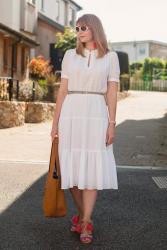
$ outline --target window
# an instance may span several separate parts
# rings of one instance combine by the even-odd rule
[[[140,56],[141,55],[145,55],[145,51],[146,53],[145,48],[140,48],[139,51]]]
[[[70,7],[69,12],[69,24],[72,26],[74,26],[75,20],[75,10],[74,9]]]
[[[56,15],[56,20],[58,21],[60,17],[60,4],[59,0],[56,0],[56,9],[55,7]]]
[[[41,11],[44,11],[44,0],[41,0]]]

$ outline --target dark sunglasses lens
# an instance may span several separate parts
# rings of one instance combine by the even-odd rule
[[[76,27],[76,31],[79,32],[79,27]]]
[[[81,30],[84,31],[88,30],[87,29],[87,27],[85,26],[81,26]]]

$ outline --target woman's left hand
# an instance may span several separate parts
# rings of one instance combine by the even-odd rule
[[[106,134],[106,146],[107,146],[113,143],[115,134],[115,125],[111,123],[109,123]]]

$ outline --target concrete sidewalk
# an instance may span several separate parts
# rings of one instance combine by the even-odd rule
[[[48,168],[47,164],[32,164],[30,165],[18,163],[13,165],[8,163],[1,163],[0,168],[0,194],[1,192],[0,205],[1,214],[0,217],[0,249],[5,250],[38,250],[81,249],[110,250],[165,250],[167,245],[167,222],[166,189],[160,189],[151,177],[163,177],[167,176],[167,171],[159,170],[129,169],[118,168],[118,178],[119,190],[100,190],[93,216],[95,228],[94,237],[94,243],[90,246],[82,246],[79,241],[78,236],[69,232],[70,218],[75,212],[70,193],[66,189],[66,195],[68,202],[68,214],[65,218],[49,219],[45,218],[43,214],[42,205],[43,193],[46,175]]]
[[[167,113],[167,93],[138,91],[129,91],[130,96],[118,102],[117,116],[116,119],[117,120],[116,133],[114,145],[114,150],[116,161],[118,165],[153,166],[167,166],[167,115],[165,117],[165,112]],[[49,158],[51,143],[50,134],[52,123],[53,122],[49,121],[48,122],[36,124],[25,124],[24,126],[5,129],[0,129],[0,160],[35,162],[47,162]]]

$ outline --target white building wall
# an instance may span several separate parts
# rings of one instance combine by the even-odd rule
[[[74,26],[75,24],[76,19],[77,7],[71,3],[69,5],[69,9],[68,22],[69,27],[71,25],[70,22],[72,19],[72,17],[75,21],[74,22]],[[73,10],[74,12],[74,18],[73,15]]]
[[[67,13],[65,13],[65,2],[64,1],[60,1],[60,14],[59,19],[60,20],[56,21],[62,25],[65,25],[65,22]]]
[[[140,43],[133,41],[135,42],[123,43],[111,43],[111,47],[115,50],[122,51],[128,53],[130,63],[138,61],[143,60],[147,57],[149,57],[149,43],[147,42]]]
[[[15,30],[19,31],[20,30],[20,21],[21,13],[22,11],[22,19],[23,21],[23,16],[25,17],[27,10],[23,10],[27,8],[28,8],[28,4],[24,4],[24,2],[32,2],[28,0],[0,0],[0,22],[9,27]],[[42,10],[41,0],[36,0],[36,8],[45,15],[49,18],[56,22],[60,23],[61,25],[65,25],[65,14],[66,16],[65,9],[65,3],[63,0],[43,0],[44,2],[44,9]],[[57,5],[57,1],[59,2],[59,10],[58,12]],[[23,8],[24,9],[20,10],[20,9],[21,3]],[[59,12],[59,19],[56,19],[56,18]],[[21,25],[21,26],[25,26],[23,25]]]
[[[77,7],[73,4],[69,2],[67,3],[64,2],[66,1],[61,0],[38,0],[38,11],[45,15],[49,18],[58,23],[64,26],[66,25],[70,25],[69,20],[70,22],[71,15],[70,17],[71,10],[70,12],[71,8],[75,10],[75,19],[76,17]],[[42,11],[41,5],[42,7],[42,1],[43,1],[44,5],[44,9]],[[67,6],[67,11],[66,8],[66,4]],[[66,24],[66,20],[67,18],[67,22]]]
[[[13,0],[9,2],[12,2],[12,14],[13,12],[12,19],[12,25],[13,29],[17,30],[18,32],[20,29],[20,1],[23,1],[21,0]]]
[[[41,8],[42,4],[42,0],[38,0],[38,11],[45,15],[49,18],[56,22],[57,22],[62,25],[66,24],[65,23],[65,2],[61,0],[43,0],[44,4],[44,9]],[[60,16],[59,17],[59,18],[56,17]]]
[[[19,31],[20,27],[20,0],[4,0],[6,1],[1,0],[0,3],[0,22],[9,27],[15,30]]]
[[[34,6],[30,4],[27,4],[33,2],[30,0],[0,0],[0,22],[13,29],[17,31],[21,31],[19,30],[22,29],[29,32],[33,32],[34,29],[33,24],[36,21],[37,17],[37,10],[44,14],[45,15],[52,20],[64,26],[66,25],[70,25],[71,13],[71,8],[75,11],[74,18],[75,19],[76,19],[77,7],[73,4],[70,2],[67,3],[67,9],[66,7],[66,3],[62,0],[36,0],[36,6],[32,7]],[[40,8],[42,7],[42,2],[43,1],[44,5],[44,9]],[[27,24],[27,20],[28,18],[29,22]],[[59,9],[58,11],[58,7],[59,5]],[[56,17],[59,16],[58,18]]]

